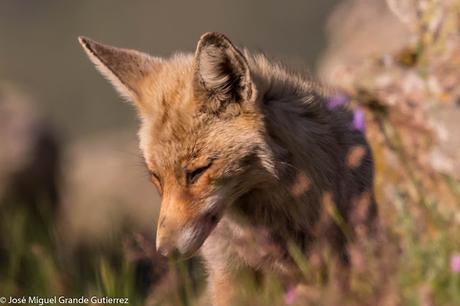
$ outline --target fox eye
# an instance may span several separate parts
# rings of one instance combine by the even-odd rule
[[[186,172],[186,176],[187,184],[189,184],[189,185],[193,184],[210,168],[211,164],[210,162],[209,164],[203,167],[198,168],[192,171],[188,171]]]
[[[160,176],[156,173],[155,172],[151,172],[151,174],[152,178],[158,180],[156,181],[161,182]]]
[[[162,182],[161,178],[158,174],[154,172],[150,172],[151,176],[151,180],[156,186],[159,192],[161,193],[162,187]]]

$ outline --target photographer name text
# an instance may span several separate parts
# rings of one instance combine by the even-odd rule
[[[56,296],[47,297],[37,296],[24,296],[20,297],[0,297],[0,304],[5,304],[16,305],[20,304],[33,305],[40,305],[38,306],[61,304],[97,304],[101,305],[116,304],[129,304],[129,299],[126,297],[109,297],[93,296],[89,297],[85,296],[76,297]]]

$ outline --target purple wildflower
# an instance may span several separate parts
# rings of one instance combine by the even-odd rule
[[[352,127],[356,130],[363,132],[365,131],[365,113],[361,109],[357,109],[353,111],[353,118]]]
[[[293,288],[288,289],[284,296],[284,303],[287,305],[293,305],[296,299],[297,299],[297,295],[295,287],[291,287]]]
[[[451,257],[450,265],[452,272],[456,273],[460,273],[460,254],[458,254]]]
[[[348,97],[342,94],[338,94],[333,97],[329,99],[328,98],[327,105],[328,109],[332,110],[338,107],[346,105],[348,102]]]

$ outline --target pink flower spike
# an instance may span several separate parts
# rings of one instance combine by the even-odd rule
[[[360,109],[356,109],[353,113],[353,120],[352,125],[354,129],[358,131],[363,132],[365,131],[365,115],[364,111]]]
[[[450,265],[452,272],[456,273],[460,273],[460,254],[458,254],[451,257]]]
[[[293,305],[297,297],[297,293],[296,292],[295,287],[292,287],[285,293],[284,298],[284,303],[287,305]]]
[[[337,94],[339,95],[334,96],[327,101],[327,106],[330,110],[347,105],[349,101],[347,97],[348,96],[346,96],[342,94]]]

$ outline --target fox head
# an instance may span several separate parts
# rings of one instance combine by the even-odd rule
[[[261,99],[258,94],[257,83],[250,70],[247,58],[224,35],[217,33],[206,33],[200,38],[194,55],[178,54],[167,59],[155,57],[136,51],[108,46],[83,37],[79,38],[81,45],[99,70],[115,87],[118,92],[137,108],[141,123],[139,134],[140,146],[153,183],[162,197],[159,219],[157,223],[157,250],[164,255],[177,253],[188,256],[196,252],[213,230],[228,208],[240,197],[274,174],[271,161],[271,154],[264,136],[263,116],[260,110]]]

